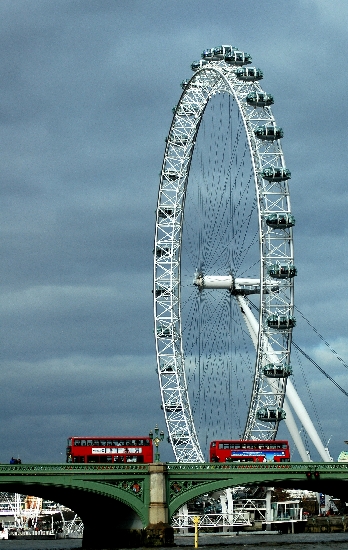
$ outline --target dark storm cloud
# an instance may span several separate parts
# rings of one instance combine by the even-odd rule
[[[107,358],[100,356],[96,358],[76,355],[47,361],[23,362],[18,367],[10,365],[7,379],[2,383],[3,395],[1,410],[3,421],[0,428],[1,439],[11,448],[13,454],[25,456],[27,462],[37,460],[37,452],[43,453],[41,461],[61,461],[66,459],[60,455],[64,450],[66,437],[70,434],[86,435],[99,432],[101,425],[105,426],[104,432],[124,434],[147,433],[159,411],[158,402],[144,402],[144,394],[151,393],[152,358],[144,355],[136,360],[134,356],[120,355]],[[135,427],[133,411],[136,407],[139,417]],[[38,407],[37,395],[43,396]],[[13,406],[21,402],[21,407]],[[54,437],[51,436],[54,425]],[[12,436],[19,434],[18,438]]]
[[[150,289],[143,286],[140,276],[132,275],[132,285],[136,285],[136,290],[120,277],[110,281],[110,286],[50,286],[36,286],[27,290],[15,292],[7,295],[3,310],[3,317],[9,337],[3,344],[3,356],[23,361],[28,357],[48,357],[52,354],[60,356],[71,353],[87,352],[93,356],[100,354],[112,355],[117,351],[123,354],[130,348],[135,355],[150,351],[153,345],[152,320],[147,303],[151,298]],[[147,300],[142,298],[147,296]]]
[[[26,461],[60,461],[66,438],[71,432],[147,432],[156,421],[163,424],[155,365],[152,312],[152,254],[156,200],[165,139],[171,122],[171,110],[181,95],[180,82],[191,75],[190,65],[204,48],[231,43],[249,52],[264,74],[263,87],[275,96],[274,114],[285,134],[283,146],[287,164],[292,173],[291,186],[292,208],[296,218],[295,257],[299,273],[296,283],[296,303],[344,355],[348,346],[345,329],[347,325],[346,258],[347,178],[346,174],[347,128],[345,109],[347,62],[346,1],[292,0],[284,4],[274,0],[258,5],[250,0],[240,3],[211,2],[109,1],[2,1],[0,8],[0,112],[2,219],[2,358],[1,377],[4,397],[0,403],[2,448],[0,460],[6,461],[17,449]],[[307,328],[293,336],[340,379],[343,387],[346,373],[335,368]],[[321,403],[325,433],[331,434],[335,458],[345,437],[333,411]],[[331,394],[342,411],[346,402],[313,371],[309,374],[313,393]]]

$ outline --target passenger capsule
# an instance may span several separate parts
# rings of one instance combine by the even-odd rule
[[[230,45],[223,45],[213,49],[213,54],[216,59],[222,59],[227,55],[231,54],[234,50],[238,50],[239,49],[235,47]]]
[[[278,263],[276,264],[270,265],[267,270],[270,277],[277,279],[287,279],[295,277],[297,274],[297,270],[295,266],[291,264],[282,264]]]
[[[274,104],[274,99],[272,95],[271,94],[267,94],[263,92],[250,92],[246,97],[246,101],[248,105],[250,105],[254,107],[262,107],[269,106],[273,104]]]
[[[270,227],[274,229],[283,229],[293,227],[295,224],[295,219],[293,215],[289,213],[272,213],[266,217],[266,224]]]
[[[243,52],[235,50],[229,53],[225,54],[224,58],[226,63],[233,65],[239,66],[249,64],[252,62],[252,58],[251,58],[250,54]]]
[[[242,68],[238,68],[236,71],[236,75],[239,80],[246,81],[252,81],[261,80],[263,77],[263,73],[260,69],[252,67],[253,68],[243,67]]]
[[[189,82],[189,79],[184,79],[181,83],[181,85],[180,83],[182,89],[185,89]]]
[[[285,181],[291,178],[291,172],[287,168],[279,167],[266,167],[268,168],[264,168],[261,174],[263,179],[264,179],[268,181]]]
[[[211,60],[213,60],[214,56],[214,50],[213,48],[209,48],[209,49],[204,50],[201,55],[202,59]]]
[[[274,125],[265,125],[257,127],[254,131],[254,132],[257,138],[262,139],[260,140],[273,141],[282,138],[284,134],[282,128],[280,128]]]
[[[201,60],[193,62],[191,65],[191,67],[192,71],[196,71],[200,69],[205,66],[208,62],[207,60],[203,59],[201,59]]]
[[[273,314],[267,318],[267,324],[269,328],[272,328],[278,330],[287,330],[292,328],[296,325],[296,321],[295,317],[284,315]]]
[[[265,422],[277,422],[282,420],[286,418],[286,415],[285,410],[279,407],[262,407],[257,411],[256,416],[258,420]]]
[[[292,366],[289,364],[275,364],[271,363],[273,364],[268,364],[263,367],[263,373],[266,377],[271,378],[286,378],[292,374]]]

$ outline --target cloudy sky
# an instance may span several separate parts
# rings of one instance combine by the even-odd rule
[[[339,361],[305,321],[294,335],[294,340],[348,392],[348,342],[347,141],[347,53],[348,3],[344,0],[235,1],[179,0],[0,0],[0,89],[2,261],[1,336],[0,462],[8,462],[11,456],[20,456],[24,462],[64,462],[66,436],[74,434],[144,435],[157,423],[164,429],[155,364],[152,297],[152,255],[156,204],[162,157],[174,106],[181,95],[180,81],[191,76],[190,63],[199,58],[203,49],[230,43],[253,55],[253,63],[264,71],[263,87],[275,96],[274,115],[284,130],[283,151],[291,173],[291,208],[296,217],[295,254],[298,276],[296,282],[296,306],[344,361]],[[304,382],[300,377],[297,386],[315,422],[318,417],[335,460],[347,439],[347,398],[303,358]],[[173,459],[169,445],[162,444],[162,459]]]

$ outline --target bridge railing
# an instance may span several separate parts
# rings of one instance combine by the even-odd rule
[[[330,462],[326,463],[322,462],[295,463],[291,462],[277,463],[249,463],[165,463],[166,468],[169,473],[181,472],[206,471],[220,471],[241,472],[246,470],[259,471],[270,471],[274,472],[295,470],[305,472],[309,470],[313,471],[328,472],[339,471],[348,473],[348,462],[344,463]],[[0,464],[0,473],[47,473],[52,474],[82,472],[90,473],[103,471],[116,472],[148,473],[150,464],[139,464],[135,463],[119,464],[77,464],[65,463],[63,464],[22,464],[18,465]]]
[[[167,468],[169,472],[184,471],[209,471],[213,470],[218,471],[232,471],[239,472],[247,470],[260,471],[272,471],[272,472],[288,470],[304,471],[305,472],[309,470],[324,472],[341,471],[348,471],[348,463],[342,463],[330,462],[326,463],[322,462],[305,462],[296,463],[292,462],[274,463],[252,463],[248,462],[242,463],[167,463]]]
[[[62,473],[66,474],[78,471],[81,472],[91,472],[110,471],[114,472],[119,471],[139,472],[143,473],[148,471],[149,467],[149,464],[138,464],[134,463],[120,464],[105,464],[101,463],[97,464],[79,464],[65,463],[63,464],[24,464],[16,465],[0,464],[0,473],[44,473],[48,473],[52,474],[57,473]]]

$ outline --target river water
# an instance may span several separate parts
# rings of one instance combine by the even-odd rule
[[[234,550],[273,550],[277,549],[286,550],[348,550],[348,533],[337,533],[333,534],[327,533],[304,533],[300,534],[291,534],[287,535],[269,534],[213,535],[202,534],[199,538],[199,548],[202,550],[211,550],[230,547]],[[65,540],[0,540],[0,550],[70,550],[82,548],[82,539],[67,539]],[[194,547],[194,540],[193,536],[175,536],[176,549],[183,548],[187,549]]]

